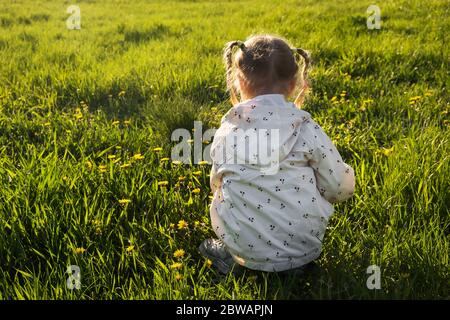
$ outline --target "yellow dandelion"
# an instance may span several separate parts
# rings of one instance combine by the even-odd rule
[[[337,100],[337,97],[335,96],[333,96],[330,101],[333,102]]]
[[[181,264],[183,263],[177,262],[173,263],[170,267],[172,269],[181,269],[183,265]]]
[[[120,203],[118,204],[125,205],[129,203],[131,203],[131,200],[129,199],[121,199],[118,201]]]
[[[173,256],[176,258],[181,258],[185,255],[185,251],[183,249],[179,249],[175,251]]]
[[[82,247],[78,247],[72,250],[75,252],[73,253],[78,254],[82,254],[87,251],[86,250],[86,249]]]
[[[106,172],[107,166],[105,165],[99,165],[98,168],[101,173]]]
[[[192,190],[192,193],[197,194],[198,194],[202,191],[201,190],[200,188],[196,188]]]
[[[138,154],[133,155],[133,159],[136,160],[140,160],[144,159],[144,156],[140,153],[136,153]]]
[[[156,184],[159,184],[157,185],[161,187],[165,187],[170,183],[167,181],[160,181]]]
[[[387,148],[383,148],[379,151],[385,156],[389,156],[393,153],[394,149],[394,147],[392,147],[388,149]]]
[[[152,151],[157,152],[161,152],[163,149],[160,147],[156,147],[152,149],[154,150]]]
[[[112,125],[119,125],[120,123],[120,121],[118,120],[114,121],[113,120]]]
[[[195,171],[191,173],[195,176],[200,176],[202,173],[202,171]]]
[[[413,101],[417,101],[421,99],[423,97],[419,96],[416,96],[412,97],[408,100]]]
[[[121,167],[119,168],[124,169],[128,168],[132,165],[129,163],[125,163],[119,166]]]
[[[134,245],[130,245],[126,248],[126,252],[128,253],[132,253],[130,252],[134,251],[135,246]]]
[[[207,259],[205,263],[208,268],[211,268],[212,264],[212,261],[209,259]]]
[[[183,276],[180,274],[178,272],[175,276],[175,278],[178,282],[179,281],[183,279]]]
[[[211,201],[213,198],[213,196],[209,195],[208,197]]]
[[[177,225],[177,226],[179,230],[186,229],[188,228],[188,223],[184,220],[180,220]]]
[[[166,162],[170,160],[170,158],[166,157],[165,158],[161,158],[160,161],[161,162]]]
[[[201,161],[197,164],[202,165],[207,165],[210,163],[207,161]]]
[[[178,176],[178,181],[180,181],[180,182],[185,180],[186,177],[184,176],[180,176],[179,178]]]

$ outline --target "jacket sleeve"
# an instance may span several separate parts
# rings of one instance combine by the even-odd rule
[[[355,186],[355,180],[354,171],[350,166],[343,162],[342,158],[338,151],[330,139],[319,125],[312,120],[306,123],[305,137],[309,147],[308,157],[310,166],[313,168],[315,175],[318,189],[322,196],[331,203],[342,202],[348,199],[353,195]]]

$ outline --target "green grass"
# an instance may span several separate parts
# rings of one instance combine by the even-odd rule
[[[367,30],[365,9],[373,2],[355,1],[132,1],[80,1],[82,30],[66,30],[67,8],[73,2],[1,0],[0,23],[0,287],[0,299],[281,299],[342,298],[362,299],[385,298],[449,299],[449,262],[450,190],[449,63],[448,31],[450,27],[448,0],[380,2],[382,30]],[[209,222],[209,166],[176,165],[160,159],[170,156],[170,133],[177,128],[192,129],[194,120],[202,120],[205,127],[217,127],[221,115],[229,108],[220,51],[226,42],[264,32],[277,34],[312,52],[314,67],[311,76],[313,91],[304,107],[335,141],[345,161],[355,168],[357,183],[355,197],[337,206],[324,241],[324,250],[315,271],[295,279],[283,279],[274,274],[250,272],[240,277],[220,277],[206,266],[196,249],[203,239],[213,235]],[[366,267],[375,264],[381,267],[381,290],[367,290]],[[81,269],[81,290],[66,289],[67,265],[78,265]],[[183,267],[178,271],[170,269],[176,249],[184,249]],[[188,222],[188,229],[178,230],[176,225],[182,219]],[[169,181],[166,189],[157,185],[159,181]],[[84,253],[75,253],[74,248],[86,248]],[[120,199],[132,200],[126,205],[119,204]],[[139,152],[145,159],[132,159]],[[202,189],[199,195],[191,192],[196,188]],[[164,147],[161,152],[152,151],[156,147]],[[420,95],[415,104],[409,99]]]

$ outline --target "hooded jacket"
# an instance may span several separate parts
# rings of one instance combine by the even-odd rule
[[[299,267],[315,259],[320,255],[322,241],[329,218],[334,210],[331,203],[344,201],[353,195],[354,187],[354,173],[351,167],[344,163],[335,146],[319,125],[311,119],[310,114],[297,108],[293,103],[286,101],[283,95],[270,94],[258,96],[234,106],[222,119],[221,125],[215,135],[211,150],[211,158],[213,162],[210,180],[213,196],[210,212],[213,228],[217,236],[223,241],[237,263],[251,269],[266,271],[282,271]]]

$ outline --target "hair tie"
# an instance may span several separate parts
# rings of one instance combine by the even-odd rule
[[[237,41],[236,44],[243,52],[246,48],[245,43],[242,41]]]

